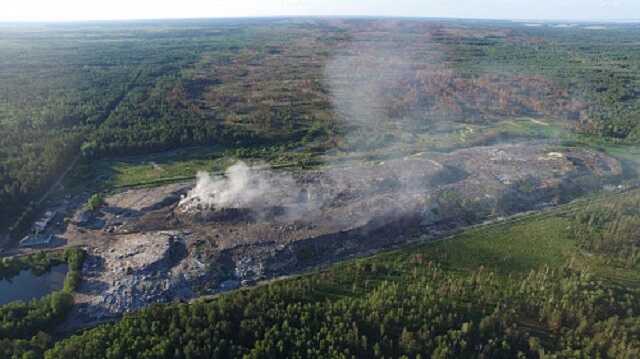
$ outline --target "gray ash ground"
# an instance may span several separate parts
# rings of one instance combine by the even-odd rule
[[[319,265],[401,244],[420,234],[438,238],[454,230],[495,218],[566,202],[616,182],[622,175],[622,168],[617,160],[598,152],[586,149],[556,149],[540,144],[517,144],[468,148],[445,154],[418,154],[388,161],[290,173],[297,185],[294,195],[271,202],[267,195],[259,208],[216,208],[205,210],[186,210],[179,206],[180,199],[194,186],[193,182],[148,189],[129,190],[109,197],[100,215],[105,225],[98,230],[71,224],[66,235],[70,238],[93,238],[89,249],[90,257],[83,270],[84,281],[76,298],[80,304],[75,320],[91,322],[142,308],[152,303],[191,299],[201,295],[233,289],[260,280],[294,273]]]

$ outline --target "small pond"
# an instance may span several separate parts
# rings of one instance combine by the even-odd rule
[[[33,299],[42,297],[56,290],[62,289],[67,271],[67,264],[60,264],[51,268],[49,272],[39,276],[34,275],[30,270],[23,270],[16,276],[8,280],[0,280],[0,305],[19,300],[27,301]]]

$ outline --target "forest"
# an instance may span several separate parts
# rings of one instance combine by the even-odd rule
[[[305,169],[327,165],[322,158],[380,161],[426,151],[440,153],[471,146],[482,146],[524,137],[553,146],[602,151],[620,160],[625,172],[608,190],[556,207],[508,218],[499,218],[436,240],[418,232],[406,248],[389,250],[235,291],[203,297],[188,303],[156,304],[110,322],[70,333],[62,330],[73,309],[86,252],[76,247],[0,259],[0,280],[12,278],[23,269],[42,273],[63,262],[69,266],[63,288],[39,299],[0,306],[0,358],[459,358],[640,358],[640,191],[629,181],[640,167],[640,25],[611,23],[605,30],[576,27],[532,26],[508,21],[465,21],[422,19],[326,18],[276,18],[268,19],[196,20],[43,24],[0,27],[0,245],[9,237],[15,242],[27,232],[51,190],[81,201],[81,208],[95,212],[113,190],[193,180],[195,169],[224,170],[232,159],[262,160],[274,168]],[[66,212],[59,221],[62,227],[72,221]],[[473,209],[458,214],[476,216]]]
[[[360,54],[358,69],[369,67],[389,76],[380,80],[387,89],[379,103],[372,104],[377,116],[410,123],[402,132],[426,131],[434,122],[481,123],[524,115],[554,120],[575,132],[588,134],[616,143],[636,143],[640,138],[639,49],[634,45],[640,30],[636,26],[620,24],[604,31],[575,28],[562,29],[550,27],[531,28],[508,22],[473,22],[424,20],[390,21],[355,19],[250,19],[244,20],[211,20],[43,25],[46,31],[26,25],[1,29],[0,56],[0,226],[19,234],[33,214],[37,213],[42,195],[75,164],[101,158],[148,153],[197,145],[215,145],[235,148],[282,145],[292,147],[314,143],[320,151],[346,146],[340,137],[349,130],[339,109],[341,98],[333,98],[332,85],[357,80],[366,73],[339,73],[340,63],[333,68],[339,75],[327,74],[336,55]],[[378,61],[381,54],[402,53],[405,63]]]

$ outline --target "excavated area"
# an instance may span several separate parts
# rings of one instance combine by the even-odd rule
[[[589,149],[559,149],[543,144],[508,144],[464,149],[445,154],[419,153],[404,158],[346,166],[329,166],[325,169],[286,173],[296,181],[288,195],[266,195],[250,208],[237,207],[200,209],[181,206],[181,199],[195,186],[193,182],[148,189],[133,189],[108,197],[106,206],[98,215],[104,223],[101,229],[83,228],[80,223],[69,226],[68,236],[87,236],[99,240],[100,245],[89,246],[90,255],[83,269],[84,281],[79,290],[77,317],[87,321],[120,315],[153,303],[192,298],[252,284],[259,280],[300,272],[311,267],[395,246],[420,235],[437,238],[463,227],[518,213],[563,203],[616,182],[622,175],[621,165],[616,159]]]

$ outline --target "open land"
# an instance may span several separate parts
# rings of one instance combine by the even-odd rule
[[[8,30],[0,43],[8,51],[0,55],[0,76],[14,90],[0,93],[0,192],[3,258],[80,247],[86,253],[73,294],[74,305],[57,331],[65,334],[98,326],[55,347],[55,356],[69,356],[76,340],[96,335],[107,338],[147,315],[163,316],[175,306],[157,303],[192,302],[194,310],[226,311],[214,306],[224,302],[273,295],[273,303],[345,303],[369,296],[402,299],[390,285],[419,284],[402,287],[417,298],[453,298],[451,303],[410,304],[419,309],[434,308],[433,323],[455,323],[446,330],[474,333],[483,317],[495,323],[496,337],[465,338],[490,352],[499,336],[519,350],[561,349],[583,334],[574,332],[587,311],[548,303],[516,304],[507,295],[525,275],[530,279],[517,295],[547,298],[562,293],[586,300],[567,288],[583,285],[582,270],[614,284],[627,300],[637,282],[638,248],[635,203],[640,165],[640,94],[638,26],[612,23],[605,32],[579,27],[530,26],[508,22],[477,22],[407,19],[300,19],[204,20],[114,24],[60,25],[51,37],[35,28]],[[371,332],[388,357],[417,352],[416,335],[429,347],[429,330],[401,327],[390,330],[404,345],[384,342],[385,333]],[[328,268],[319,273],[225,296],[221,293],[319,269]],[[258,349],[242,342],[231,348],[216,343],[219,357],[242,355]],[[268,338],[245,319],[239,332],[251,343]],[[486,313],[498,303],[511,312],[536,313],[536,319]],[[271,312],[244,304],[246,311],[228,310],[237,317]],[[632,322],[635,306],[621,304],[615,313]],[[333,263],[411,245],[404,249],[330,267]],[[608,318],[595,315],[591,333],[601,333]],[[357,345],[367,357],[376,351],[365,340]],[[544,287],[547,274],[566,287]],[[593,284],[591,298],[612,288]],[[387,312],[384,308],[361,303],[370,313]],[[485,287],[455,282],[478,279]],[[441,312],[466,313],[444,320]],[[486,289],[505,282],[504,292]],[[129,315],[112,326],[97,325]],[[469,303],[468,312],[460,309],[458,303]],[[281,290],[292,295],[263,294]]]

